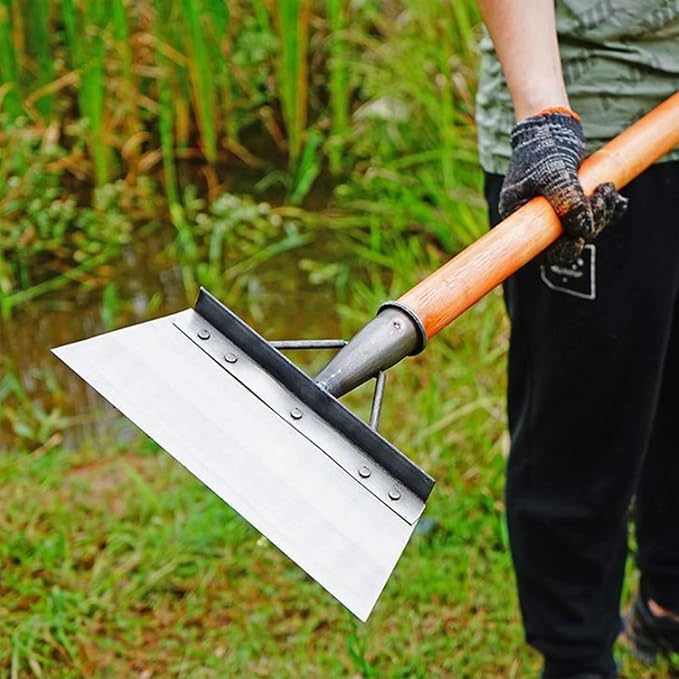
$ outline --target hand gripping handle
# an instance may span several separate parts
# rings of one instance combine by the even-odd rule
[[[402,296],[398,301],[417,315],[430,338],[444,328],[471,306],[560,237],[563,231],[559,219],[545,198],[540,197],[532,200]],[[582,164],[579,177],[588,196],[596,186],[603,182],[612,181],[619,190],[652,164],[679,144],[679,91],[591,156]]]

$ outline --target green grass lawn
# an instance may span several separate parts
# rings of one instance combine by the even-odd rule
[[[22,678],[367,678],[530,679],[539,672],[539,657],[524,646],[503,515],[504,466],[508,445],[503,408],[508,330],[499,293],[491,295],[433,341],[425,352],[390,371],[382,425],[383,434],[438,480],[427,511],[368,624],[363,625],[153,443],[117,423],[101,423],[101,403],[60,383],[42,326],[63,326],[59,340],[69,341],[180,307],[202,283],[269,336],[317,335],[333,330],[349,337],[384,300],[396,297],[485,230],[473,117],[479,19],[475,0],[330,0],[326,3],[192,0],[89,2],[8,0],[0,5],[1,66],[0,139],[0,677]],[[667,670],[641,668],[619,649],[627,679],[660,679]],[[69,422],[74,415],[99,427],[73,444]],[[364,391],[346,400],[365,416],[369,397]],[[624,599],[632,597],[635,584],[631,567]],[[94,309],[81,303],[89,294],[98,300]],[[81,325],[68,331],[70,313]]]
[[[415,534],[367,625],[361,624],[227,506],[141,434],[122,444],[116,435],[82,442],[76,450],[53,449],[0,456],[0,672],[7,677],[267,677],[520,678],[537,676],[540,659],[523,644],[503,514],[503,473],[507,444],[503,407],[504,367],[507,330],[499,294],[492,295],[431,344],[426,353],[399,366],[390,375],[382,431],[438,480],[420,531]],[[621,648],[626,676],[647,679],[667,676],[662,669],[647,670],[634,663]],[[366,394],[352,399],[357,408],[365,407]]]

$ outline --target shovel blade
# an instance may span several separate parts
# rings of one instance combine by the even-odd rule
[[[288,391],[193,310],[183,312],[53,349],[54,353],[74,371],[364,622],[368,617],[410,537],[424,504],[417,498],[403,497],[410,502],[399,515],[380,494],[385,488],[370,487],[349,471],[351,455],[363,453],[302,403],[298,409]],[[227,353],[250,378],[238,378],[224,368]],[[199,338],[207,329],[212,345],[212,354],[205,351]],[[388,477],[375,465],[375,484],[388,482]],[[253,384],[261,388],[268,380],[272,388],[263,396],[252,389]],[[290,399],[291,409],[283,403],[283,397]]]

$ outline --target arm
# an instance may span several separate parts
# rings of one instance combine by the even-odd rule
[[[536,195],[543,195],[550,203],[561,220],[565,235],[547,251],[547,259],[555,264],[568,265],[577,260],[587,243],[591,241],[609,224],[621,217],[626,207],[626,200],[618,194],[612,182],[597,186],[590,198],[586,196],[578,178],[578,170],[585,156],[585,139],[578,115],[571,110],[564,82],[560,57],[553,0],[477,0],[504,72],[513,102],[517,123],[511,133],[512,156],[500,196],[499,209],[501,216],[506,217]]]
[[[514,105],[516,119],[520,120],[540,112],[549,107],[559,107],[570,108],[563,78],[557,39],[554,4],[554,0],[477,0],[505,75]]]

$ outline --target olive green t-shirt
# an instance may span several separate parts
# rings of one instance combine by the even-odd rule
[[[670,95],[679,90],[679,0],[555,0],[557,27],[564,76],[571,106],[581,116],[589,153],[604,144]],[[481,68],[476,111],[481,165],[487,172],[506,174],[511,151],[509,140],[510,131],[515,122],[513,107],[507,86],[490,38],[486,32],[481,42]],[[663,159],[679,159],[679,147]]]

